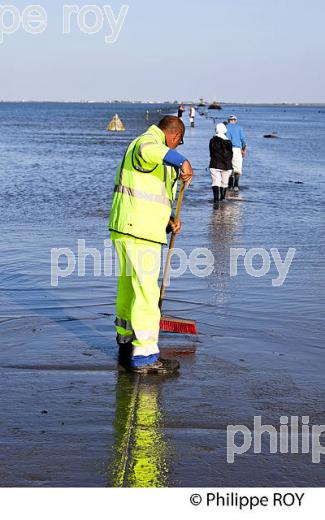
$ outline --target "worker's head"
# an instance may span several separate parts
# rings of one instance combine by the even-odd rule
[[[230,115],[228,119],[228,123],[234,124],[237,123],[237,117],[234,115]]]
[[[185,132],[185,126],[183,122],[179,118],[175,116],[166,116],[159,122],[158,127],[164,132],[166,139],[166,143],[168,147],[174,149],[181,144],[183,144],[183,140]]]

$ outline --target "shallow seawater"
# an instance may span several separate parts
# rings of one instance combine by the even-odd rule
[[[186,194],[182,216],[183,230],[176,243],[189,255],[194,248],[207,248],[213,253],[213,271],[206,277],[194,276],[189,270],[171,282],[163,309],[168,314],[198,320],[198,338],[162,336],[162,349],[169,355],[177,353],[183,367],[178,378],[161,382],[135,381],[117,370],[113,322],[117,279],[100,272],[94,276],[92,258],[87,259],[84,276],[78,276],[78,240],[85,240],[85,246],[109,255],[110,247],[107,225],[115,171],[128,142],[172,108],[160,105],[50,104],[0,104],[0,109],[0,304],[2,411],[4,463],[0,476],[2,485],[87,486],[116,485],[141,486],[324,485],[324,462],[313,464],[307,455],[269,455],[266,442],[261,455],[246,453],[231,465],[226,463],[226,430],[228,423],[251,426],[255,415],[261,416],[265,423],[279,425],[280,416],[309,416],[311,424],[324,424],[324,255],[325,135],[325,112],[323,107],[230,106],[208,118],[198,115],[195,129],[187,127],[185,143],[180,152],[189,157],[195,170],[195,179]],[[247,133],[248,147],[240,193],[215,207],[212,202],[208,164],[208,143],[213,134],[214,120],[223,121],[228,113],[235,112]],[[265,276],[249,276],[241,255],[236,276],[230,276],[230,257],[235,248],[263,250],[264,265],[271,264]],[[70,248],[73,253],[70,276],[59,279],[58,287],[51,286],[51,249]],[[279,275],[271,250],[284,261],[290,248],[296,250],[283,285],[273,285]],[[117,110],[128,131],[117,135],[106,133],[104,128]],[[262,256],[256,256],[252,262],[257,274],[262,264]],[[264,139],[262,135],[277,131],[278,139]]]

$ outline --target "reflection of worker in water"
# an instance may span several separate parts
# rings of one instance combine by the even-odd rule
[[[242,174],[243,162],[243,157],[245,157],[247,145],[243,129],[238,123],[236,115],[232,115],[228,117],[227,133],[227,137],[231,140],[233,147],[233,158],[232,160],[233,174],[231,177],[229,187],[234,188],[234,192],[239,190],[239,179]]]
[[[225,199],[230,176],[232,172],[232,159],[233,155],[231,142],[227,136],[227,128],[223,123],[219,123],[216,127],[216,134],[210,141],[209,150],[210,148],[210,170],[212,181],[212,188],[215,203],[221,200]]]
[[[191,104],[189,111],[189,118],[192,129],[193,128],[195,127],[195,123],[196,111],[195,107],[192,105]]]
[[[227,289],[232,280],[229,276],[229,262],[231,247],[237,244],[242,234],[242,229],[244,222],[242,211],[243,210],[241,201],[238,197],[233,203],[225,204],[221,204],[218,211],[211,210],[211,219],[209,227],[209,237],[208,246],[214,257],[214,269],[208,280],[208,286],[214,290],[214,297],[215,303],[221,304],[232,298],[232,292]]]
[[[111,467],[108,484],[114,487],[163,487],[167,486],[168,469],[167,446],[162,432],[161,413],[159,406],[159,392],[160,384],[155,380],[120,372],[118,376],[116,396],[116,414],[114,423],[115,437],[114,459]]]

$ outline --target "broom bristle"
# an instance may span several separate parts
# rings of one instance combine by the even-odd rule
[[[196,323],[195,321],[187,320],[183,320],[178,318],[166,317],[162,317],[160,321],[160,330],[166,332],[178,333],[183,334],[193,334],[193,335],[197,334]]]

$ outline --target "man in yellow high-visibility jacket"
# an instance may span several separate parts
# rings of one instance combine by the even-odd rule
[[[161,246],[167,243],[166,232],[168,225],[174,233],[179,233],[181,226],[181,222],[174,222],[171,216],[173,202],[176,196],[178,176],[189,185],[194,175],[189,161],[175,150],[183,141],[185,130],[184,123],[174,116],[166,116],[157,125],[152,125],[149,129],[130,144],[118,169],[115,181],[114,195],[110,217],[109,229],[119,260],[118,292],[116,306],[117,315],[116,322],[117,340],[123,360],[128,359],[127,367],[132,371],[147,374],[151,373],[166,374],[175,372],[179,367],[179,362],[172,360],[160,359],[158,343],[160,316],[158,280],[160,269]]]

